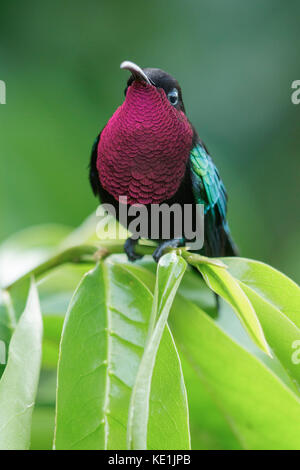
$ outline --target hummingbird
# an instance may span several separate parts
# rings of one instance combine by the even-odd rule
[[[181,88],[177,80],[159,68],[141,68],[133,62],[125,61],[119,66],[131,73],[125,89],[125,99],[122,105],[118,108],[97,137],[92,148],[89,177],[93,192],[100,198],[101,203],[111,204],[114,208],[118,220],[120,198],[126,197],[126,207],[142,204],[148,207],[154,204],[166,204],[170,206],[176,203],[182,207],[186,204],[193,205],[202,204],[204,209],[204,243],[200,253],[210,257],[229,256],[237,256],[237,248],[231,236],[227,221],[227,194],[223,183],[207,148],[186,115]],[[183,237],[174,239],[172,235],[167,239],[158,239],[158,245],[152,255],[157,262],[166,249],[185,245],[187,240]],[[142,258],[135,250],[138,237],[133,235],[126,240],[124,249],[130,262]]]

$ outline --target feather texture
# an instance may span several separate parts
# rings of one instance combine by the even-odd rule
[[[236,255],[237,250],[231,237],[226,218],[227,210],[227,194],[225,188],[218,171],[206,149],[199,141],[193,148],[190,154],[190,163],[193,191],[196,203],[204,205],[205,223],[205,253],[210,256]]]
[[[209,210],[215,216],[215,206],[217,206],[221,216],[226,220],[227,204],[227,196],[224,185],[220,177],[217,169],[210,156],[201,144],[199,142],[192,150],[190,154],[191,170],[195,176],[195,180],[200,179],[194,187],[194,191],[197,202],[204,204],[205,215]]]

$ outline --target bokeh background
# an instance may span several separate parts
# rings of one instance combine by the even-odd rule
[[[182,85],[187,113],[208,147],[221,173],[229,194],[229,219],[232,231],[242,255],[265,261],[299,281],[300,277],[299,241],[300,107],[291,103],[291,83],[300,77],[299,49],[300,39],[300,0],[254,0],[248,2],[237,0],[130,0],[98,0],[0,1],[0,78],[7,84],[7,104],[0,107],[0,242],[19,230],[33,225],[55,223],[76,227],[96,208],[97,202],[93,196],[88,181],[88,165],[91,147],[95,137],[122,100],[127,74],[119,69],[120,62],[128,58],[143,66],[160,67],[174,75]],[[37,407],[34,415],[33,448],[50,448],[53,430],[55,391],[55,372],[42,372]],[[193,411],[198,407],[204,431],[198,430],[197,448],[237,448],[234,438],[225,431],[220,417],[211,413],[209,397],[199,389]],[[214,441],[207,430],[212,427]],[[34,233],[44,233],[45,229]]]
[[[20,229],[35,224],[55,222],[76,226],[95,209],[96,203],[87,180],[90,149],[96,135],[123,99],[126,72],[118,70],[120,62],[127,58],[143,66],[161,67],[174,75],[182,85],[187,112],[211,152],[225,182],[229,195],[229,218],[233,233],[243,255],[265,261],[300,281],[299,242],[300,107],[291,103],[291,82],[300,78],[299,48],[300,38],[299,18],[300,2],[296,0],[285,3],[280,0],[253,0],[247,3],[236,0],[139,1],[109,0],[22,1],[5,2],[1,0],[0,7],[0,77],[7,85],[7,105],[0,105],[0,205],[1,209],[0,240]]]

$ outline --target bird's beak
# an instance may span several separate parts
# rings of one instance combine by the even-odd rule
[[[152,85],[152,82],[150,80],[140,67],[134,63],[130,61],[125,61],[121,63],[120,68],[123,69],[129,70],[133,76],[135,80],[143,81],[151,85]]]

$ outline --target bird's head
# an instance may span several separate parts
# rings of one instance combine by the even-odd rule
[[[185,109],[183,104],[181,88],[177,80],[163,70],[156,68],[146,68],[142,69],[131,61],[123,61],[120,68],[130,71],[131,75],[127,82],[127,85],[125,91],[125,96],[127,96],[128,89],[134,84],[137,83],[143,84],[145,93],[149,92],[154,95],[163,92],[170,104],[164,103],[166,107],[169,107],[170,105],[178,111],[185,113]]]

